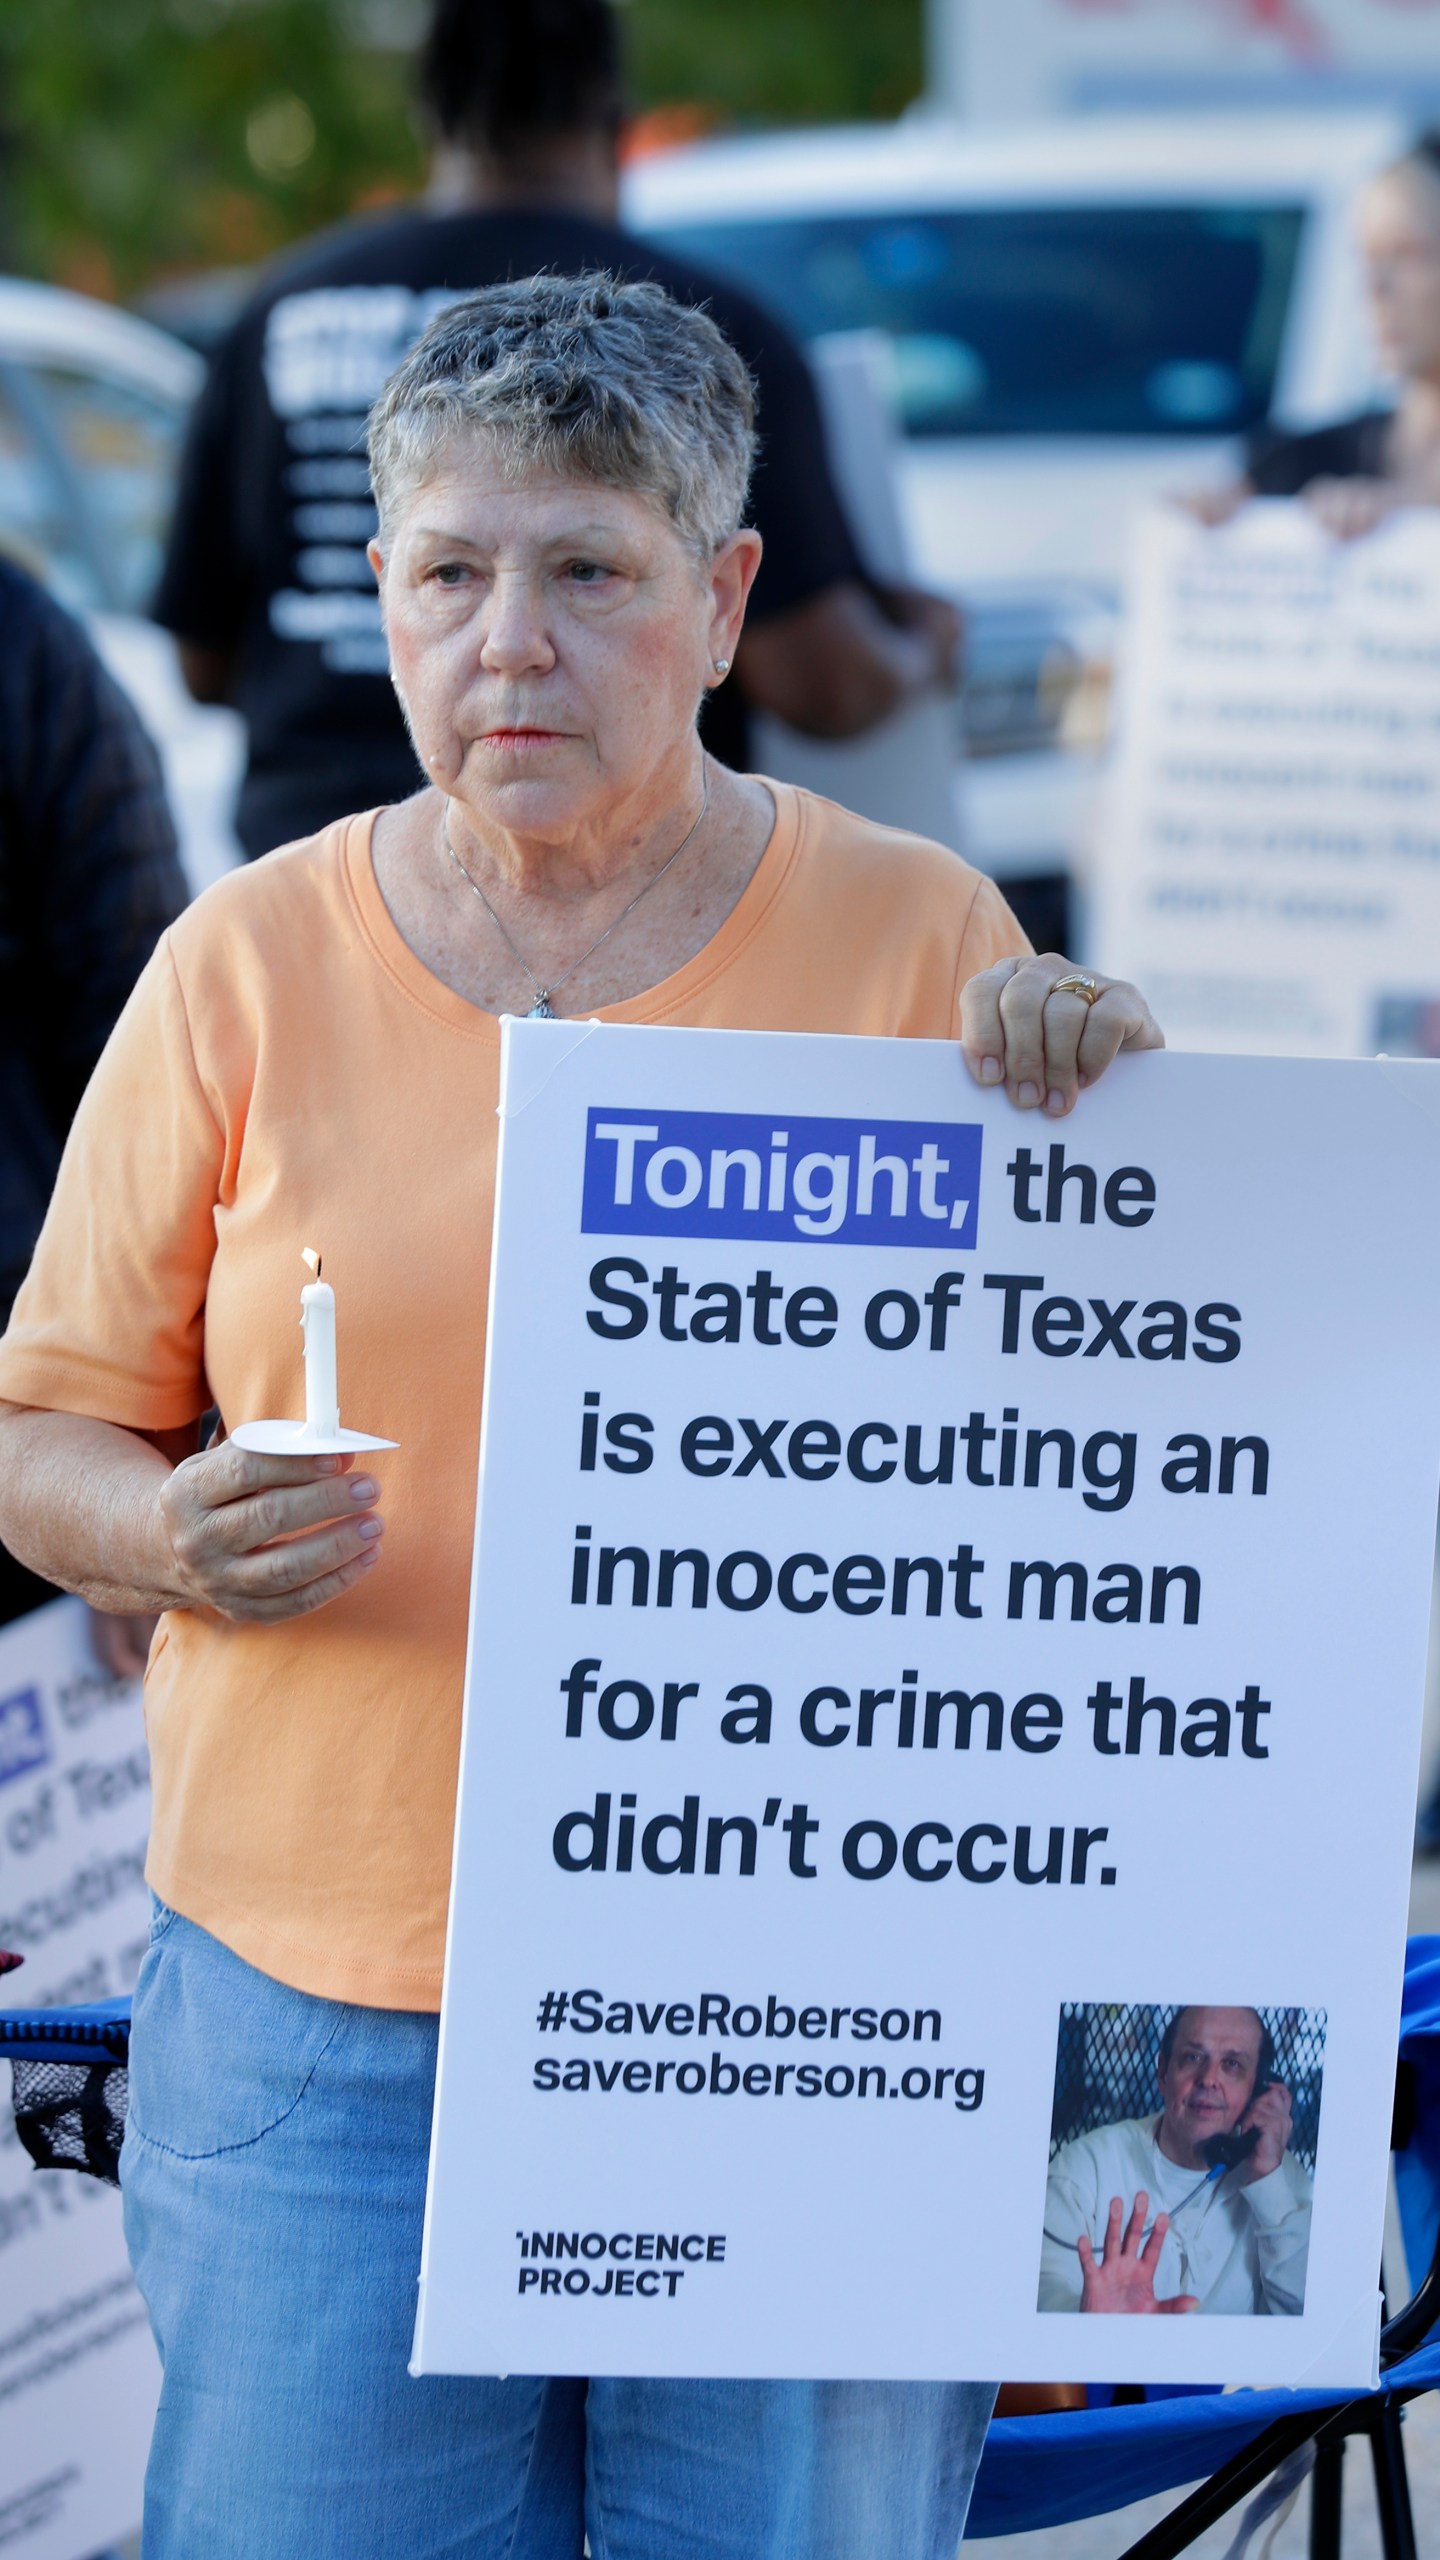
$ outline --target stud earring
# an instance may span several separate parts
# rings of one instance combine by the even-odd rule
[[[727,656],[712,660],[712,665],[717,675],[723,676],[728,672],[731,662]]]

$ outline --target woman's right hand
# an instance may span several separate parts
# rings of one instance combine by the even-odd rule
[[[277,1623],[318,1610],[338,1598],[373,1568],[380,1554],[383,1524],[373,1508],[380,1491],[373,1477],[350,1475],[350,1456],[279,1458],[248,1453],[227,1441],[179,1463],[159,1491],[161,1530],[172,1560],[175,1607],[207,1607],[238,1623]]]

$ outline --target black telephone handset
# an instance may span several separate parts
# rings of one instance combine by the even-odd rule
[[[1228,2172],[1240,2165],[1251,2156],[1261,2140],[1262,2127],[1252,2124],[1245,2131],[1233,2130],[1210,2137],[1200,2145],[1201,2154],[1212,2169],[1219,2168]],[[1253,2106],[1255,2102],[1274,2083],[1273,2078],[1265,2081],[1254,2090],[1248,2105]]]

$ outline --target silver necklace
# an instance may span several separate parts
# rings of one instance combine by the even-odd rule
[[[612,922],[562,975],[543,985],[519,949],[479,882],[462,862],[451,841],[448,828],[448,805],[442,817],[442,840],[446,851],[465,881],[479,899],[535,993],[526,1019],[555,1019],[552,999],[656,886],[690,845],[703,823],[708,810],[709,780],[707,759],[702,776],[702,800],[697,816],[671,855]]]

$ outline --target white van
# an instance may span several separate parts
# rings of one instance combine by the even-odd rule
[[[956,712],[966,838],[973,857],[1001,878],[1058,871],[1070,860],[1088,801],[1131,518],[1156,493],[1229,475],[1248,430],[1268,415],[1306,426],[1352,411],[1376,395],[1350,216],[1357,186],[1404,145],[1397,123],[1374,116],[1092,119],[998,135],[920,114],[894,125],[702,145],[640,162],[627,177],[626,220],[769,302],[804,340],[864,327],[885,333],[894,411],[903,430],[902,501],[918,575],[957,597],[971,618],[970,670]]]
[[[87,623],[99,652],[135,702],[159,749],[189,883],[198,890],[240,858],[231,819],[243,758],[243,734],[233,711],[194,704],[181,679],[173,639],[147,618],[149,599],[159,572],[185,418],[204,374],[200,358],[170,335],[125,312],[81,295],[23,279],[0,277],[0,549],[21,562]]]

